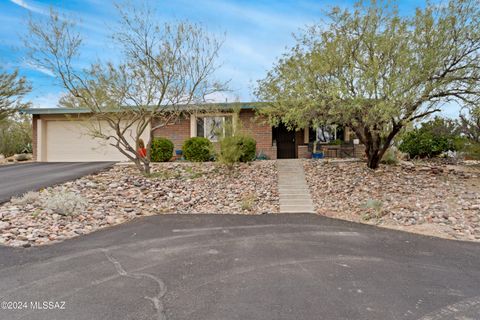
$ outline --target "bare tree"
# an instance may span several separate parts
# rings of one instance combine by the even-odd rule
[[[155,130],[173,122],[184,112],[191,112],[199,105],[205,102],[209,94],[222,91],[225,85],[212,80],[218,66],[216,62],[222,42],[207,33],[201,26],[187,22],[171,23],[157,23],[154,11],[147,7],[139,8],[128,5],[116,5],[120,16],[119,28],[111,36],[121,49],[120,63],[102,62],[93,64],[87,69],[81,69],[75,66],[80,53],[82,41],[80,34],[75,31],[75,23],[52,10],[48,21],[39,21],[29,20],[29,33],[24,42],[29,51],[29,59],[33,64],[51,71],[58,77],[68,93],[61,101],[63,105],[80,108],[88,109],[90,115],[88,132],[95,138],[104,139],[137,165],[141,172],[150,174],[150,148]],[[146,158],[138,153],[138,142],[146,133],[148,137]]]
[[[26,94],[30,92],[31,88],[27,81],[25,77],[19,77],[17,70],[11,73],[5,72],[0,72],[0,121],[3,120],[20,108],[28,107],[28,103],[21,102]]]

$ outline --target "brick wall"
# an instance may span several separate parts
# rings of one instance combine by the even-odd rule
[[[154,136],[159,137],[163,137],[168,139],[172,141],[174,145],[174,150],[181,150],[183,144],[186,139],[190,138],[190,117],[187,115],[180,117],[174,124],[170,124],[166,126],[159,128],[154,131]]]
[[[271,159],[276,159],[276,150],[272,146],[272,127],[268,124],[263,122],[264,118],[256,118],[254,110],[242,110],[239,115],[239,119],[241,123],[242,131],[252,136],[257,141],[257,153],[263,152],[265,154]],[[155,130],[154,135],[160,137],[164,137],[170,139],[174,144],[175,150],[180,150],[185,140],[190,138],[190,116],[186,115],[180,119],[174,124],[168,125]]]
[[[357,145],[354,145],[354,156],[355,158],[364,159],[366,158],[365,147],[365,145],[361,144]]]
[[[37,120],[39,119],[39,115],[33,115],[32,118],[32,151],[33,161],[36,161],[37,159]]]
[[[297,150],[297,154],[298,152],[297,158],[303,159],[306,158],[311,158],[311,154],[308,149],[308,145],[304,145],[306,144],[302,145],[298,145]]]
[[[257,146],[257,153],[263,152],[266,155],[271,159],[276,159],[276,148],[272,147],[272,129],[271,125],[267,123],[265,118],[255,115],[255,110],[242,110],[239,115],[239,119],[241,123],[242,129],[245,133],[250,135],[256,140]]]

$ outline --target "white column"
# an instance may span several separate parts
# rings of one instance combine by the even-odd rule
[[[37,119],[37,131],[36,135],[37,151],[37,161],[44,161],[44,154],[43,149],[44,141],[44,137],[43,133],[44,131],[43,129],[44,123],[45,122],[40,119]]]
[[[196,137],[197,135],[197,127],[196,123],[197,121],[197,117],[195,115],[191,114],[190,117],[190,137]]]
[[[304,144],[308,144],[309,142],[309,127],[305,127],[304,130]]]

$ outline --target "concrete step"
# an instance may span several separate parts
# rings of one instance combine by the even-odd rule
[[[306,200],[311,201],[311,199],[310,195],[306,194],[296,194],[280,193],[282,199],[288,200],[286,199],[294,200],[298,199],[299,200]]]
[[[281,205],[280,208],[280,213],[315,213],[315,210],[313,206],[309,206],[289,205]]]
[[[283,200],[280,200],[279,203],[281,205],[306,205],[314,205],[312,201],[307,199],[308,200],[302,199],[287,199]]]

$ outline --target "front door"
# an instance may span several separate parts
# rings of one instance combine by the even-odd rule
[[[276,129],[277,153],[277,159],[285,159],[296,158],[295,145],[295,130],[290,131],[281,123]]]

